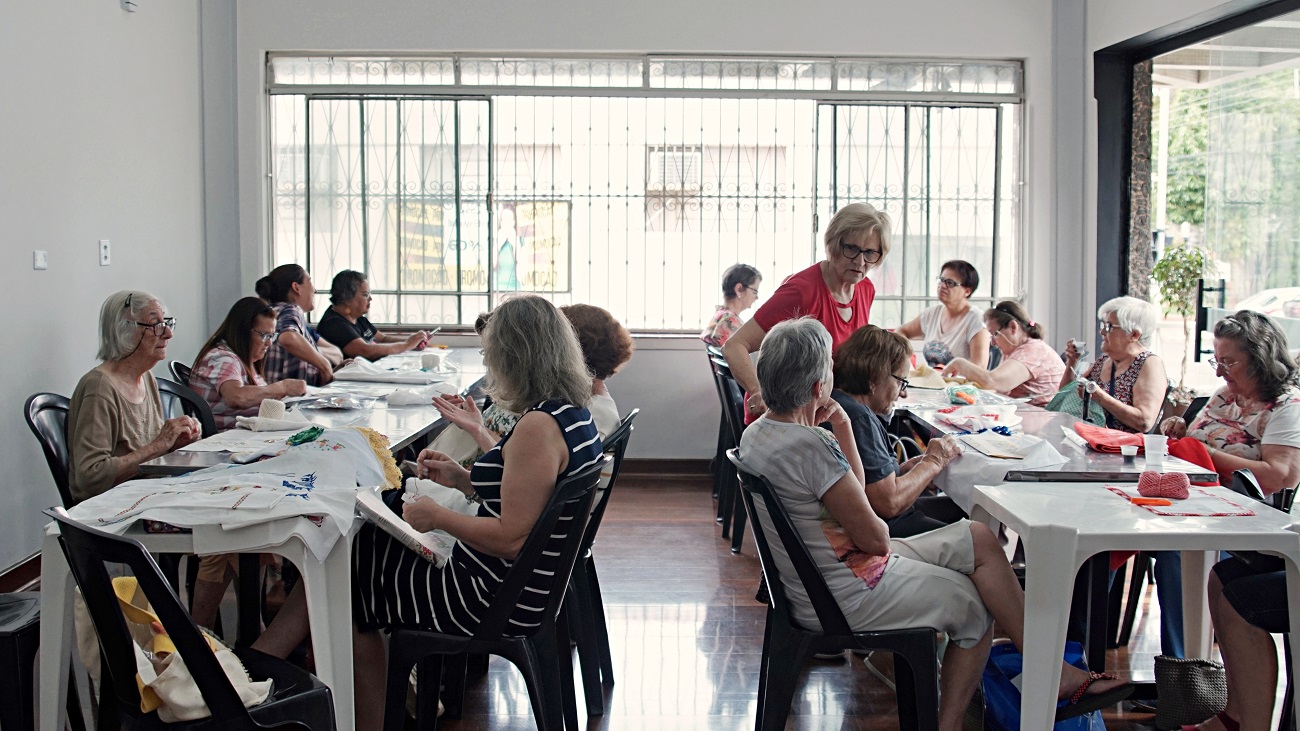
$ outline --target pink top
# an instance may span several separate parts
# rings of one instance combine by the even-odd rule
[[[236,416],[257,416],[260,404],[241,410],[233,410],[221,399],[220,386],[229,381],[236,381],[241,385],[266,386],[265,381],[258,373],[249,371],[235,353],[221,342],[211,349],[193,369],[188,385],[210,405],[218,431],[225,431],[236,427]]]
[[[1008,355],[1007,359],[1021,362],[1031,374],[1029,379],[1012,389],[1008,395],[1014,398],[1032,396],[1029,403],[1033,405],[1045,405],[1057,391],[1065,369],[1064,363],[1058,354],[1041,339],[1031,338]]]

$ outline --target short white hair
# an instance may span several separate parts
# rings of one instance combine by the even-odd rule
[[[778,323],[764,336],[757,372],[763,399],[769,410],[775,413],[788,413],[808,403],[812,398],[813,384],[828,381],[832,372],[832,339],[822,323],[808,316]]]
[[[105,362],[122,360],[135,351],[144,330],[136,324],[151,305],[156,305],[166,313],[166,307],[159,299],[144,291],[123,290],[110,295],[103,303],[100,314],[98,359]]]
[[[1159,310],[1154,304],[1138,298],[1129,296],[1121,296],[1109,300],[1101,305],[1098,310],[1098,319],[1104,321],[1109,314],[1115,314],[1118,325],[1121,329],[1129,333],[1138,332],[1140,345],[1149,346],[1159,318]]]

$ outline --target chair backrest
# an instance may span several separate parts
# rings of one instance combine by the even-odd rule
[[[202,635],[161,573],[157,564],[139,542],[82,525],[58,510],[45,510],[59,524],[60,542],[74,578],[81,592],[97,635],[106,674],[102,692],[115,701],[115,711],[138,720],[146,715],[140,712],[140,696],[136,681],[136,661],[132,638],[116,598],[106,563],[125,565],[138,581],[141,590],[183,659],[215,721],[222,728],[260,728],[251,718]]]
[[[1257,478],[1250,469],[1245,468],[1234,471],[1229,486],[1233,491],[1269,505],[1274,508],[1283,512],[1290,513],[1296,494],[1296,488],[1286,488],[1276,492],[1271,497],[1265,494]]]
[[[201,427],[202,437],[206,438],[217,433],[215,422],[210,405],[189,387],[164,378],[156,378],[164,420],[184,415],[191,416],[198,420]]]
[[[717,379],[718,386],[723,402],[723,410],[729,424],[734,445],[739,445],[741,435],[745,428],[744,395],[739,385],[734,378],[729,367],[724,360],[713,358],[712,362]]]
[[[994,344],[990,344],[990,350],[987,368],[988,370],[992,370],[998,367],[1001,363],[1003,359],[1003,352]]]
[[[738,459],[738,449],[727,451],[727,456],[737,468],[742,487],[741,494],[759,552],[773,611],[794,627],[799,625],[794,619],[769,540],[756,508],[755,495],[763,502],[767,513],[816,613],[823,632],[828,634],[843,635],[852,634],[851,628],[784,507],[765,478],[745,471]]]
[[[722,347],[706,343],[705,346],[706,354],[711,358],[717,358],[725,360]]]
[[[172,360],[169,364],[169,369],[177,383],[188,386],[191,370],[190,366],[178,360]]]
[[[65,508],[71,508],[76,502],[70,494],[70,455],[68,441],[67,425],[70,403],[69,398],[53,393],[38,393],[31,396],[25,404],[24,413],[28,426],[39,442],[48,466]]]
[[[1199,396],[1191,400],[1182,417],[1189,427],[1196,417],[1208,402],[1209,396]]]
[[[482,640],[491,640],[504,636],[526,636],[538,628],[511,624],[512,616],[525,590],[530,591],[527,603],[534,606],[539,595],[547,597],[543,615],[549,619],[557,617],[583,538],[603,466],[611,459],[603,454],[595,463],[558,483],[510,569],[504,578],[488,612],[481,622],[474,636]],[[549,562],[545,571],[535,571],[545,555]],[[561,521],[567,524],[563,529],[557,527]]]
[[[633,422],[639,413],[639,408],[635,408],[621,420],[620,426],[610,433],[602,443],[604,454],[612,456],[608,480],[595,496],[591,516],[588,522],[579,555],[583,555],[590,550],[600,526],[609,499],[621,469],[621,465],[633,430]]]

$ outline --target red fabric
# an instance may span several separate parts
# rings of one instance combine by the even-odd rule
[[[1168,443],[1168,452],[1170,456],[1182,459],[1204,468],[1211,472],[1218,473],[1205,445],[1201,442],[1191,437],[1185,437],[1178,439],[1170,439]],[[1190,484],[1200,486],[1217,486],[1221,484],[1218,480],[1211,482],[1194,482]]]
[[[852,315],[847,322],[839,315],[837,308],[844,307],[834,300],[822,277],[820,262],[787,278],[758,310],[752,319],[768,332],[779,322],[809,315],[823,324],[831,335],[833,349],[837,347],[859,328],[867,324],[876,289],[870,279],[865,279],[854,287],[853,297],[848,305],[852,308]]]
[[[1130,433],[1098,426],[1085,421],[1078,421],[1073,425],[1075,430],[1095,451],[1119,454],[1121,446],[1134,445],[1138,446],[1140,451],[1143,445],[1142,435]]]

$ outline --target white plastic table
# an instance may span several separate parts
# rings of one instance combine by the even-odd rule
[[[224,530],[218,526],[195,526],[195,532],[216,531],[225,546],[223,553],[275,553],[283,556],[300,568],[307,598],[317,676],[332,690],[337,730],[348,731],[354,729],[354,712],[350,554],[351,538],[362,522],[356,518],[348,535],[338,538],[324,561],[320,561],[294,533],[298,531],[323,530],[303,518],[289,518],[235,530]],[[40,731],[63,731],[68,663],[76,643],[73,627],[73,595],[74,581],[59,543],[57,529],[52,522],[46,529],[41,556],[41,590],[42,604],[39,711]],[[134,527],[125,535],[141,542],[150,553],[194,553],[194,534],[148,534]]]
[[[1094,554],[1110,550],[1182,550],[1185,648],[1189,657],[1209,657],[1211,645],[1206,589],[1209,571],[1218,550],[1258,550],[1283,556],[1286,564],[1291,626],[1300,626],[1300,533],[1291,516],[1262,504],[1250,503],[1257,515],[1246,517],[1168,517],[1155,514],[1107,491],[1102,483],[1017,483],[975,486],[971,519],[995,526],[999,522],[1014,530],[1024,543],[1026,562],[1026,607],[1021,715],[1023,729],[1052,729],[1074,578],[1082,563]],[[1245,499],[1223,488],[1209,488],[1239,502]],[[1292,648],[1292,662],[1300,664],[1300,643]]]

